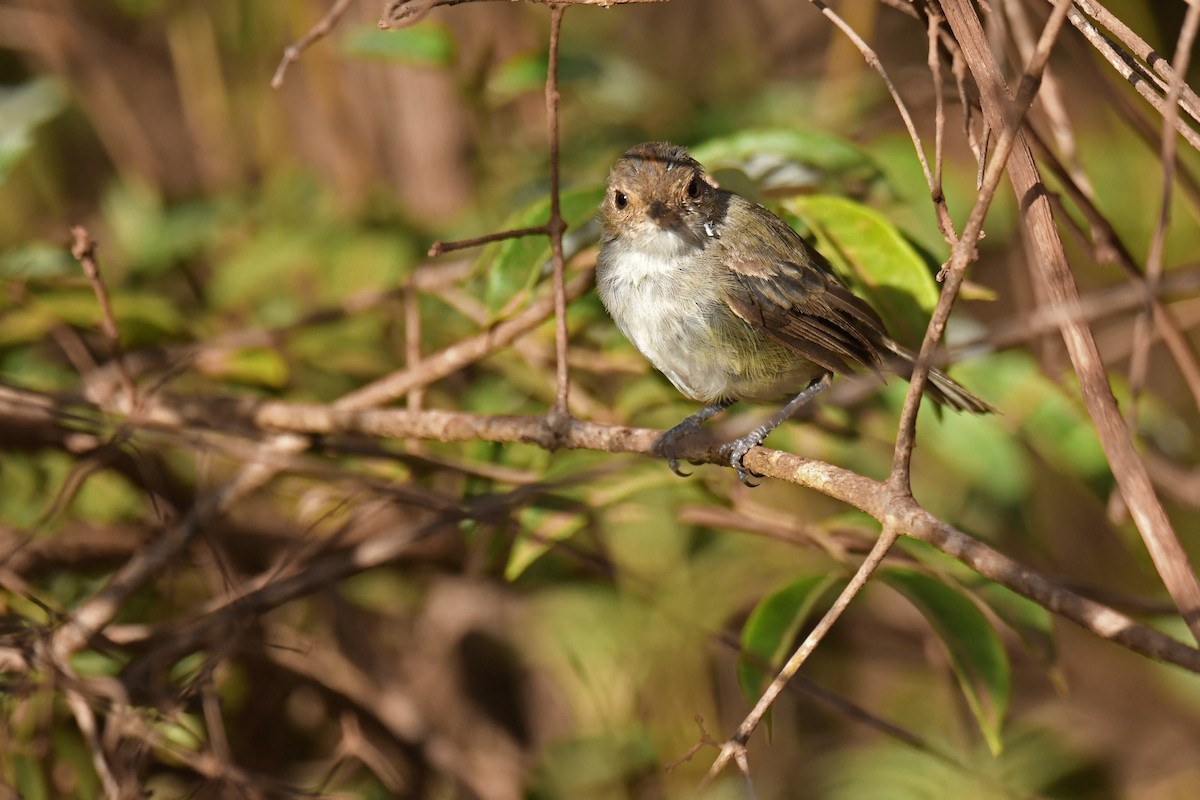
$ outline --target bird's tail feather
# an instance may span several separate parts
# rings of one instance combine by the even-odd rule
[[[943,406],[958,411],[969,411],[973,413],[993,413],[995,408],[975,395],[935,366],[930,369],[924,390],[926,396]],[[916,354],[895,342],[889,341],[887,344],[894,355],[896,364],[890,365],[897,374],[906,379],[910,379],[916,358]]]

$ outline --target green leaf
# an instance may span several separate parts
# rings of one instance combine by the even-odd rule
[[[502,311],[536,284],[550,256],[549,238],[543,234],[502,241],[494,251],[495,256],[487,273],[485,295],[486,304],[493,317],[500,316]],[[601,188],[589,188],[565,193],[560,196],[561,212],[570,229],[588,221],[596,212],[605,191]],[[505,230],[545,225],[549,217],[550,198],[545,197],[522,209],[505,223]],[[484,253],[485,264],[490,253]]]
[[[391,30],[381,30],[375,25],[365,25],[349,32],[342,40],[341,47],[344,53],[356,57],[388,59],[421,66],[440,68],[451,66],[455,59],[455,40],[447,27],[429,21],[416,26]]]
[[[781,128],[743,131],[732,135],[709,140],[691,149],[692,155],[711,172],[722,168],[735,167],[742,170],[766,188],[782,184],[790,186],[827,185],[831,176],[837,176],[833,184],[872,182],[881,176],[879,168],[867,153],[844,139],[824,132]]]
[[[796,635],[820,600],[839,579],[833,576],[817,575],[798,579],[764,598],[752,612],[742,630],[741,640],[742,652],[737,668],[738,681],[744,696],[752,705],[757,701],[769,677],[760,665],[768,664],[774,673],[780,668],[788,655]]]
[[[45,242],[33,242],[6,252],[0,259],[0,276],[7,279],[30,280],[76,274],[80,271],[79,264],[71,256],[66,247]]]
[[[228,381],[277,389],[284,388],[289,378],[289,367],[283,356],[277,350],[265,348],[248,348],[214,355],[204,361],[201,367],[207,374],[218,376]]]
[[[33,148],[35,128],[62,112],[67,102],[67,93],[57,80],[47,78],[39,78],[18,86],[0,88],[0,183],[2,183],[14,167]]]
[[[814,234],[817,247],[853,289],[869,301],[882,317],[889,331],[896,340],[911,347],[919,346],[939,293],[926,262],[900,231],[878,212],[846,198],[824,195],[791,197],[782,204],[785,209],[798,217]]]
[[[519,577],[528,567],[556,544],[569,538],[584,527],[587,521],[586,515],[577,511],[566,511],[532,507],[521,509],[518,516],[521,531],[517,536],[512,547],[505,570],[505,579],[512,581]]]
[[[1064,680],[1058,667],[1057,650],[1053,634],[1053,616],[1045,608],[1001,585],[989,580],[979,578],[968,587],[973,593],[987,604],[1001,621],[1018,635],[1026,647],[1049,672],[1054,682],[1062,684]]]
[[[543,91],[548,75],[548,54],[544,51],[521,53],[507,60],[494,71],[488,81],[487,92],[491,103],[498,105],[508,102],[525,93]],[[602,72],[598,61],[585,55],[560,54],[558,69],[559,83],[600,76]]]
[[[952,667],[969,708],[975,717],[989,749],[996,755],[1002,751],[1001,732],[1011,693],[1011,679],[1009,661],[998,635],[979,608],[959,590],[914,570],[893,568],[881,571],[881,578],[904,596],[922,613],[947,649]]]
[[[1048,670],[1052,679],[1058,683],[1062,680],[1057,668],[1057,652],[1053,636],[1053,615],[1038,604],[989,579],[983,577],[963,563],[928,544],[914,539],[903,538],[896,544],[898,548],[931,569],[952,579],[989,607],[1004,624],[1018,635],[1027,648]]]

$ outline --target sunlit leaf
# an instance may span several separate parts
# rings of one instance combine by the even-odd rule
[[[911,347],[919,345],[939,294],[927,263],[897,228],[878,212],[846,198],[824,195],[791,197],[783,202],[783,207],[799,218],[815,237],[817,247],[853,289],[877,310],[894,338]]]
[[[915,570],[891,568],[880,571],[880,577],[909,600],[925,617],[947,650],[951,665],[968,706],[975,717],[985,740],[993,753],[1001,752],[1003,743],[1001,733],[1010,698],[1011,678],[1008,658],[998,635],[979,608],[959,590]]]
[[[752,612],[743,627],[741,637],[742,654],[737,666],[739,684],[747,701],[752,704],[757,701],[769,677],[762,665],[769,665],[773,672],[781,667],[789,653],[793,640],[819,601],[838,580],[834,577],[817,575],[798,579],[764,598]]]

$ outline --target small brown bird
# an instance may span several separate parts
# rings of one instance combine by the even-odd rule
[[[890,338],[879,315],[840,281],[826,260],[778,216],[738,195],[717,188],[685,149],[666,143],[644,143],[627,151],[612,168],[599,214],[603,239],[596,272],[600,299],[626,337],[685,395],[707,406],[660,436],[653,452],[668,459],[671,469],[679,475],[678,442],[709,418],[738,400],[773,402],[791,398],[776,416],[749,434],[725,445],[723,451],[743,482],[752,485],[742,458],[774,429],[830,383],[831,375],[860,368],[910,377],[915,354]],[[984,413],[994,410],[940,370],[930,370],[925,395],[948,408]]]

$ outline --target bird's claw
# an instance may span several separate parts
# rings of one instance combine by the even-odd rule
[[[654,455],[666,458],[669,467],[673,473],[680,477],[688,477],[693,473],[682,470],[679,465],[679,458],[676,452],[678,441],[691,431],[677,431],[677,429],[671,429],[664,433],[653,443],[651,450]]]
[[[678,459],[674,457],[668,457],[668,465],[673,473],[680,477],[690,477],[693,473],[680,469]]]
[[[764,477],[752,471],[744,465],[743,459],[750,449],[760,444],[761,440],[756,440],[753,434],[735,440],[723,446],[720,450],[721,457],[728,457],[730,466],[735,470],[741,483],[746,486],[752,488],[761,485],[751,479]]]

